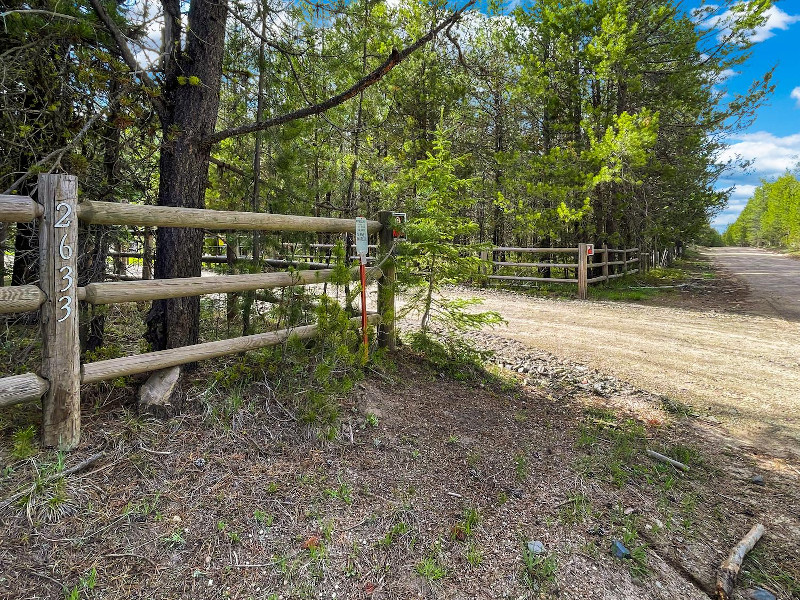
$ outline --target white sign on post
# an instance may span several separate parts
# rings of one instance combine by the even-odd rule
[[[356,252],[361,257],[362,262],[366,262],[366,258],[368,253],[368,239],[367,220],[363,217],[356,217],[356,232],[355,236],[356,244]]]
[[[587,256],[593,256],[594,254],[594,244],[587,244]]]

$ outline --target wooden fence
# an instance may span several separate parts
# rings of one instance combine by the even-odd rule
[[[94,304],[111,304],[324,283],[329,280],[333,271],[328,269],[155,280],[100,282],[77,287],[78,220],[88,224],[154,227],[186,227],[216,230],[284,231],[351,233],[355,232],[355,220],[345,219],[133,205],[90,201],[78,202],[77,179],[69,175],[39,175],[38,202],[23,196],[0,196],[0,222],[26,222],[39,219],[39,285],[0,287],[0,314],[41,309],[42,363],[40,372],[0,378],[0,407],[43,399],[42,444],[67,450],[76,447],[80,438],[80,385],[132,375],[279,344],[293,336],[304,339],[316,336],[317,327],[312,325],[94,362],[81,365],[78,330],[78,301]],[[378,221],[368,221],[368,232],[378,234],[381,265],[369,269],[370,277],[378,280],[378,312],[369,316],[369,324],[378,324],[378,344],[394,350],[395,274],[391,211],[382,211]]]
[[[645,267],[641,262],[647,257],[640,257],[638,248],[622,249],[598,248],[582,243],[576,248],[544,248],[496,247],[489,251],[482,253],[482,258],[491,262],[493,272],[486,277],[490,280],[521,282],[539,282],[577,284],[579,299],[586,299],[589,284],[603,282],[637,272]],[[534,262],[514,262],[506,260],[495,260],[497,254],[504,256],[508,254],[559,255],[574,255],[575,259],[571,262],[542,261]],[[509,267],[520,269],[561,269],[567,274],[574,272],[575,276],[554,277],[510,275],[504,274],[496,274],[496,269]]]

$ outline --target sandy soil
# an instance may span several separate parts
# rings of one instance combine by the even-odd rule
[[[668,307],[611,302],[541,299],[522,294],[495,290],[469,291],[484,300],[483,308],[500,312],[508,322],[508,326],[496,328],[493,333],[617,376],[641,388],[678,399],[720,420],[736,437],[755,448],[780,456],[800,455],[800,323],[780,317],[757,295],[748,299],[741,296],[746,293],[740,286],[736,293],[725,294],[731,290],[717,290],[717,295],[733,296],[723,303],[705,294],[695,302],[682,302],[684,295],[675,296]],[[723,260],[738,258],[734,252],[715,252],[714,257]],[[760,273],[776,263],[769,257],[757,266]],[[777,306],[778,291],[767,292]],[[723,276],[717,286],[729,285]]]

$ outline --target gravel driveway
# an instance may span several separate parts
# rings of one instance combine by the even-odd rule
[[[776,315],[790,321],[800,322],[800,261],[792,259],[786,256],[754,248],[722,247],[724,248],[711,248],[706,251],[721,267],[742,280],[749,286],[752,295],[766,302],[772,309]]]
[[[800,457],[800,321],[764,314],[734,313],[716,309],[693,309],[610,302],[543,299],[501,290],[477,290],[472,294],[485,300],[482,308],[500,312],[509,323],[491,331],[492,336],[516,340],[526,345],[615,376],[645,390],[678,399],[719,420],[743,443],[775,455]],[[800,269],[800,263],[765,253],[732,249],[714,250],[714,255],[727,268],[739,270],[748,281],[772,281],[775,287],[764,293],[776,313],[790,318],[797,306],[792,304],[792,279],[782,275],[767,279],[762,273],[776,269],[782,273],[791,266]]]

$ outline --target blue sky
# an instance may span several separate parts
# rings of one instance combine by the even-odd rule
[[[766,26],[755,32],[753,54],[749,62],[737,68],[737,73],[724,82],[729,92],[744,94],[752,82],[776,64],[773,82],[775,90],[765,105],[760,108],[753,124],[741,133],[727,140],[729,147],[723,155],[724,159],[737,156],[754,161],[748,170],[736,169],[719,181],[718,188],[723,189],[734,186],[728,205],[711,223],[719,229],[723,229],[736,218],[762,179],[772,180],[800,164],[800,0],[783,0],[773,3]]]

